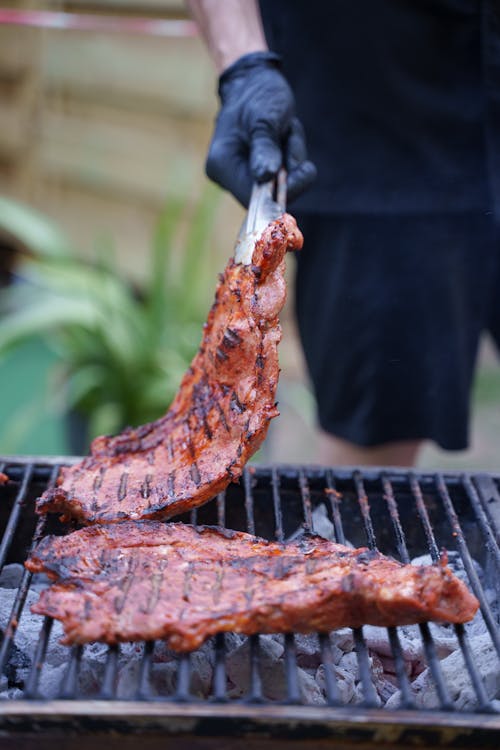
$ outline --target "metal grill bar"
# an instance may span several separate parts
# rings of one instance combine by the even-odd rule
[[[9,657],[12,645],[27,595],[32,577],[31,573],[25,569],[20,583],[4,633],[0,649],[0,674],[2,673]],[[7,554],[14,538],[15,532],[21,517],[21,511],[25,502],[28,488],[35,468],[30,463],[22,473],[21,484],[14,503],[0,547],[0,570],[3,568]],[[44,533],[47,520],[43,517],[38,520],[29,550],[30,555]],[[60,468],[55,466],[50,474],[48,484],[49,488],[54,486]]]
[[[287,692],[287,702],[296,704],[301,702],[301,698],[297,667],[295,639],[292,633],[286,633],[284,642],[285,648],[284,655]]]
[[[410,684],[404,664],[404,660],[398,633],[397,628],[391,627],[387,629],[394,659],[396,674],[400,688],[402,697],[401,704],[402,708],[414,708],[415,704],[411,692]]]
[[[495,538],[498,545],[500,545],[500,495],[498,485],[500,479],[491,475],[482,473],[484,474],[472,475],[470,478],[475,489],[488,524],[490,524]]]
[[[262,683],[259,670],[260,643],[258,634],[250,636],[250,684],[249,693],[247,697],[248,702],[263,702]],[[247,531],[251,534],[255,534],[254,503],[252,489],[252,477],[251,470],[247,468],[243,472],[244,494],[244,499],[246,518]]]
[[[78,680],[83,650],[83,646],[76,646],[71,649],[71,655],[69,661],[67,670],[64,679],[61,692],[61,698],[67,699],[71,699],[75,698],[77,691]]]
[[[365,705],[368,707],[374,707],[378,705],[378,697],[371,678],[371,672],[367,648],[363,635],[363,628],[355,628],[353,631],[361,681],[363,686],[365,698]],[[368,544],[369,548],[373,550],[377,549],[376,539],[370,512],[370,507],[368,498],[360,471],[353,472],[353,480],[355,485],[358,502],[361,512]]]
[[[177,678],[177,687],[175,697],[177,701],[189,701],[191,698],[190,693],[191,671],[191,661],[190,654],[181,654],[178,661]]]
[[[216,635],[215,640],[215,653],[214,676],[213,680],[214,688],[214,698],[218,701],[227,701],[227,696],[226,683],[227,679],[226,675],[225,654],[225,635],[222,633]]]
[[[425,623],[418,625],[422,636],[426,659],[436,687],[438,697],[443,710],[454,710],[449,692],[441,670],[434,643],[428,624]]]
[[[435,480],[438,492],[442,499],[452,530],[453,536],[458,540],[461,556],[472,586],[485,602],[485,598],[481,586],[474,569],[468,548],[465,544],[458,520],[452,504],[443,479],[440,475],[436,475]],[[439,558],[438,547],[434,535],[433,529],[423,499],[418,483],[414,478],[414,484],[418,489],[416,497],[418,504],[419,515],[424,525],[425,532],[429,545],[430,553],[435,563]],[[464,661],[480,704],[485,691],[476,689],[481,685],[481,681],[473,662],[467,641],[455,626],[455,631],[464,657]],[[440,697],[444,697],[446,707],[450,708],[451,700],[448,690],[443,692],[444,681],[436,682]],[[421,625],[422,632],[426,631],[431,639],[427,624],[424,629]],[[471,576],[471,572],[475,578],[475,587]],[[462,544],[459,543],[462,538]],[[439,669],[441,679],[441,670]]]
[[[178,661],[177,682],[176,699],[180,701],[187,702],[191,699],[190,691],[191,677],[191,659],[189,654],[182,654]],[[191,524],[196,526],[198,522],[198,508],[192,508],[190,515],[190,520]]]
[[[340,705],[341,703],[340,695],[334,670],[330,639],[328,634],[320,633],[319,638],[321,657],[324,669],[325,681],[325,688],[328,705]]]
[[[478,521],[478,525],[485,540],[488,551],[494,556],[497,566],[500,566],[500,551],[496,537],[491,524],[488,519],[482,505],[477,491],[469,476],[465,474],[462,478],[462,482],[469,500],[474,510],[475,515]]]
[[[104,676],[100,696],[103,699],[111,699],[116,697],[116,683],[119,651],[119,647],[115,645],[109,647],[106,662]]]
[[[0,674],[3,672],[10,654],[12,644],[22,610],[28,591],[31,578],[31,574],[27,571],[24,573],[14,601],[7,625],[3,633],[3,638],[0,647]]]
[[[367,537],[368,547],[373,550],[377,548],[376,539],[370,513],[370,507],[368,497],[364,485],[361,473],[358,471],[353,472],[353,479],[355,486],[359,505]]]
[[[311,501],[310,491],[308,482],[305,473],[301,470],[299,474],[299,484],[304,516],[304,528],[306,532],[313,532],[313,525]]]
[[[245,501],[245,506],[247,530],[249,534],[255,534],[254,505],[252,491],[252,476],[249,469],[245,469],[243,473],[243,478]]]
[[[2,671],[6,663],[19,621],[29,588],[32,576],[30,572],[25,570],[22,577],[12,608],[8,623],[5,629],[4,636],[0,648],[0,672]],[[44,518],[39,521],[40,528],[45,525]]]
[[[19,522],[29,485],[31,481],[33,473],[33,465],[29,464],[25,469],[20,488],[15,499],[4,534],[0,543],[0,569],[4,566],[6,557],[13,540],[15,532]]]
[[[420,624],[419,627],[422,639],[427,663],[433,678],[439,700],[443,709],[448,710],[452,707],[451,699],[444,679],[430,631],[427,624]],[[417,507],[418,514],[422,522],[426,539],[431,556],[434,561],[439,560],[439,554],[425,506],[420,486],[414,474],[409,473],[410,485]],[[410,558],[403,529],[399,521],[399,513],[394,513],[394,509],[398,507],[393,505],[391,518],[398,542],[401,558],[404,563],[410,563]],[[391,498],[391,490],[387,495]]]
[[[438,474],[436,477],[436,485],[446,513],[450,521],[454,536],[457,542],[462,560],[472,588],[481,605],[483,616],[496,649],[497,653],[500,658],[500,636],[490,608],[483,591],[480,581],[474,568],[473,561],[466,543],[460,523],[442,476]]]
[[[364,693],[364,704],[368,707],[376,707],[378,704],[377,694],[372,682],[370,665],[367,647],[364,638],[362,628],[354,628],[353,632],[356,652],[358,660],[359,673]]]
[[[418,514],[422,523],[430,555],[433,561],[436,562],[440,559],[439,549],[435,541],[434,535],[425,504],[419,482],[414,474],[415,473],[410,473],[410,485],[416,504]],[[404,561],[409,563],[409,556],[408,559]]]
[[[217,522],[218,526],[222,527],[226,527],[225,512],[225,490],[217,495]]]
[[[247,699],[250,702],[263,702],[262,683],[259,671],[260,641],[258,635],[253,635],[249,637],[250,647],[250,687]]]
[[[402,560],[409,561],[409,556],[406,542],[406,538],[401,524],[398,507],[396,501],[392,485],[386,474],[382,474],[382,483],[384,498],[388,507],[389,515],[394,529],[398,553]]]
[[[150,678],[151,668],[155,643],[154,641],[147,641],[144,645],[144,651],[141,661],[137,694],[138,699],[147,700],[150,696]]]
[[[386,478],[384,488],[389,508],[391,520],[394,528],[398,546],[399,553],[403,563],[410,563],[410,557],[404,532],[401,524],[394,494],[391,486]],[[419,485],[412,477],[411,485],[415,498],[419,497],[423,501]],[[427,539],[428,543],[432,546],[433,536]],[[436,554],[439,556],[436,549]]]
[[[433,677],[441,704],[445,706],[451,705],[451,700],[437,659],[434,645],[430,631],[427,625],[419,625],[427,661]],[[392,485],[384,473],[382,480],[382,484],[385,498],[395,534],[399,554],[404,563],[410,563],[410,558],[405,535],[400,520],[399,513]],[[394,629],[389,629],[389,636],[394,644],[395,665],[405,705],[414,705],[406,673],[404,669],[398,634]],[[415,478],[411,476],[410,483],[420,511],[428,521],[420,487]],[[437,550],[431,528],[424,525],[427,541],[431,549],[437,554]]]
[[[341,544],[345,544],[345,538],[340,511],[341,494],[337,490],[335,481],[331,470],[326,470],[326,481],[327,487],[326,492],[329,497],[334,526],[336,541]]]
[[[471,678],[478,700],[479,705],[481,710],[485,711],[489,710],[489,703],[484,686],[477,672],[472,656],[470,648],[464,626],[460,624],[455,625],[455,630],[468,672]]]
[[[297,667],[295,639],[293,633],[285,634],[284,643],[284,663],[288,703],[301,703],[301,698]],[[280,484],[277,472],[273,472],[271,478],[276,535],[277,541],[283,541],[284,537],[281,503],[279,492]],[[304,516],[304,526],[305,531],[311,532],[313,528],[310,492],[306,476],[302,471],[299,475],[299,484]],[[262,684],[259,676],[257,683],[258,671],[258,660],[255,656],[259,642],[253,639],[251,643],[251,687],[249,699],[253,701],[262,699]],[[255,533],[254,512],[254,507],[251,482],[247,471],[244,482],[245,490],[245,506],[247,518],[247,526],[249,533]]]
[[[30,672],[25,689],[25,694],[27,698],[36,698],[38,683],[40,677],[40,673],[44,662],[51,630],[53,623],[53,619],[45,616],[40,633]]]
[[[483,496],[479,496],[475,481],[468,475],[459,478],[375,470],[335,471],[300,468],[246,469],[243,476],[242,494],[247,530],[251,533],[264,527],[261,515],[264,503],[254,504],[253,490],[269,492],[275,538],[282,542],[285,536],[284,493],[294,513],[302,511],[305,531],[313,531],[313,509],[322,496],[327,499],[337,541],[346,543],[343,520],[350,536],[352,522],[346,512],[353,502],[359,507],[368,546],[373,549],[378,547],[372,515],[380,522],[374,511],[379,501],[378,488],[372,501],[373,482],[382,488],[400,558],[405,562],[410,562],[407,539],[403,527],[407,521],[403,506],[398,507],[398,492],[410,490],[431,557],[436,562],[439,558],[439,549],[427,507],[427,497],[439,497],[443,511],[439,510],[455,538],[473,589],[481,603],[490,634],[498,650],[498,627],[474,568],[474,562],[452,498],[451,490],[458,492],[460,502],[468,502],[493,563],[499,565],[500,555]],[[0,546],[0,559],[3,564],[12,545],[26,501],[28,489],[33,479],[54,482],[59,470],[57,466],[40,466],[31,461],[22,465],[8,466],[8,474],[19,486]],[[477,699],[478,711],[486,712],[494,710],[474,662],[474,655],[464,628],[458,625],[455,629],[458,644]],[[423,625],[420,629],[425,655],[442,710],[448,711],[453,709],[429,626]],[[51,618],[46,618],[42,624],[24,694],[27,699],[40,697],[40,676],[50,645]],[[303,703],[297,658],[297,645],[294,634],[285,635],[283,661],[286,680],[286,704]],[[361,629],[353,630],[364,706],[374,708],[380,703],[373,683],[368,649]],[[397,628],[388,628],[388,634],[403,708],[416,709]],[[342,705],[333,659],[331,642],[328,634],[318,634],[324,676],[324,692],[329,706]],[[213,639],[214,656],[211,700],[218,702],[227,701],[226,646],[228,642],[222,633]],[[32,575],[24,571],[0,651],[0,668],[6,664],[14,638],[17,621],[22,614]],[[260,667],[260,636],[251,636],[249,640],[250,685],[242,703],[265,703]],[[137,698],[150,701],[157,699],[151,684],[155,643],[144,643],[137,688]],[[100,697],[108,700],[117,698],[117,675],[123,659],[118,646],[108,649]],[[194,701],[191,691],[191,658],[184,654],[177,661],[177,683],[174,695],[157,697],[180,702]],[[68,652],[70,656],[60,695],[69,700],[77,695],[80,668],[85,652],[80,646]],[[226,494],[221,492],[212,507],[218,525],[226,526]],[[31,547],[45,534],[45,518],[37,524]],[[198,524],[198,513],[195,508],[190,515],[191,523]],[[438,513],[433,505],[431,513]]]
[[[361,681],[364,693],[364,704],[368,707],[376,707],[379,703],[377,693],[373,684],[367,646],[364,637],[362,628],[358,628],[353,631]],[[376,537],[370,512],[370,506],[361,471],[354,471],[352,477],[367,539],[369,549],[377,550]],[[339,543],[346,544],[340,509],[342,497],[336,488],[335,481],[330,470],[326,472],[327,494],[329,495],[336,537]],[[393,628],[392,641],[399,646],[393,653],[396,670],[404,698],[408,699],[409,683],[404,667],[404,663],[398,637],[397,631]]]
[[[282,513],[280,491],[280,478],[278,472],[275,467],[273,467],[271,477],[271,483],[272,493],[275,524],[275,534],[277,541],[282,542],[284,539],[283,520]]]

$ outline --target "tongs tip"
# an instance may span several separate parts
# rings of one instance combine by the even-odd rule
[[[251,263],[255,244],[266,227],[285,212],[286,202],[286,173],[285,169],[280,169],[276,177],[266,183],[254,184],[247,215],[242,225],[235,247],[235,259],[237,263],[247,264]]]

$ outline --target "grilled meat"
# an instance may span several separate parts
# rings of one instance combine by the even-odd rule
[[[278,315],[285,301],[284,256],[286,251],[301,248],[302,237],[293,218],[285,213],[281,218],[271,223],[256,244],[251,265],[243,265],[230,261],[220,278],[214,302],[206,323],[200,348],[181,383],[179,391],[166,415],[156,421],[137,428],[129,428],[117,436],[96,438],[91,445],[90,455],[76,465],[62,469],[56,487],[45,492],[37,503],[37,513],[56,511],[88,524],[115,522],[127,519],[153,519],[168,518],[204,503],[240,476],[244,465],[264,440],[270,420],[278,414],[275,399],[279,370],[277,347],[281,337]]]
[[[270,542],[240,532],[172,523],[127,521],[120,524],[87,527],[64,537],[46,537],[25,564],[33,572],[44,572],[56,582],[43,592],[31,611],[62,620],[67,644],[101,641],[111,644],[123,641],[165,639],[174,650],[189,651],[198,647],[207,637],[226,630],[246,634],[261,633],[326,631],[340,627],[366,624],[393,626],[422,622],[433,619],[459,623],[472,619],[479,605],[476,599],[444,563],[428,566],[405,565],[366,548],[352,549],[312,535],[291,543]]]

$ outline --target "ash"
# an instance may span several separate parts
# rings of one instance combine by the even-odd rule
[[[22,699],[27,681],[33,666],[34,654],[44,620],[29,611],[48,582],[45,576],[33,576],[15,634],[7,663],[0,678],[0,699]],[[455,708],[462,711],[478,710],[479,703],[453,626],[431,624],[429,628],[445,682]],[[372,680],[378,705],[393,709],[403,704],[387,629],[365,625],[362,630],[367,648]],[[421,630],[417,625],[397,628],[406,673],[416,708],[438,708],[440,704],[431,670],[428,666]],[[352,629],[345,628],[331,633],[329,639],[332,671],[335,678],[341,703],[346,705],[362,703],[365,696]],[[294,640],[296,659],[296,680],[304,704],[322,705],[327,703],[327,678],[317,635],[295,635]],[[500,663],[481,612],[464,628],[477,673],[481,675],[484,690],[495,711],[500,711]],[[285,667],[285,643],[283,635],[259,636],[259,674],[263,698],[272,701],[282,701],[287,699],[287,675]],[[55,698],[60,696],[72,651],[59,643],[63,634],[61,625],[54,620],[38,682],[37,698]],[[225,665],[227,696],[230,700],[244,698],[249,693],[251,678],[250,639],[230,633],[225,635]],[[162,642],[157,642],[152,654],[148,684],[148,694],[151,698],[173,696],[177,689],[179,658]],[[92,644],[84,647],[77,678],[76,695],[83,698],[98,698],[104,679],[109,650],[104,644]],[[144,644],[123,644],[119,650],[115,681],[116,699],[133,699],[137,697],[142,672]],[[190,655],[190,693],[195,699],[211,698],[214,690],[215,647],[213,638]],[[0,576],[0,627],[2,636],[8,623],[23,571],[22,565],[12,564],[5,567]],[[497,621],[499,612],[495,571],[487,573],[476,563],[476,570],[488,602]],[[313,512],[314,531],[328,539],[333,539],[333,528],[323,505]],[[460,556],[449,552],[449,564],[457,575],[468,582]],[[416,564],[427,564],[432,561],[426,556],[411,561]]]

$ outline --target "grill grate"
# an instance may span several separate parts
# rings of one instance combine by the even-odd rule
[[[475,567],[479,564],[497,590],[500,570],[499,529],[500,509],[499,478],[491,475],[425,474],[395,470],[363,469],[323,470],[312,467],[271,467],[247,468],[240,485],[234,485],[205,506],[180,518],[191,523],[215,524],[283,541],[315,529],[315,512],[321,504],[331,524],[336,542],[368,546],[407,562],[426,553],[436,562],[443,547],[460,558],[471,588],[479,600],[483,619],[496,656],[500,660],[500,639],[497,606],[485,589]],[[212,677],[209,697],[200,698],[192,686],[194,654],[178,656],[174,683],[161,691],[150,686],[158,644],[151,642],[140,644],[141,653],[135,678],[134,700],[144,702],[230,704],[265,706],[274,702],[265,694],[261,669],[262,643],[259,636],[248,637],[248,685],[245,694],[235,699],[228,692],[227,657],[227,636],[221,634],[212,639]],[[5,459],[0,468],[11,480],[0,489],[0,568],[11,562],[22,562],[45,533],[64,533],[55,516],[35,518],[33,501],[48,486],[55,484],[60,464],[50,459],[22,460]],[[81,694],[80,675],[87,656],[87,646],[68,648],[64,673],[56,698],[69,702],[90,697],[110,702],[117,699],[117,677],[121,660],[128,658],[122,646],[105,648],[103,676],[94,695]],[[40,617],[40,631],[32,647],[29,673],[11,704],[47,698],[40,686],[42,674],[50,657],[52,620]],[[468,710],[468,715],[484,716],[498,713],[499,702],[490,699],[464,626],[453,626],[454,633],[475,699],[475,708]],[[453,701],[454,686],[447,683],[430,626],[424,623],[419,629],[426,662],[435,686],[440,711],[450,715],[460,713]],[[25,569],[6,622],[2,622],[3,636],[0,648],[0,674],[5,674],[16,645],[16,630],[24,611],[33,576]],[[362,628],[352,631],[362,697],[351,711],[375,709],[381,705],[373,678],[370,651]],[[301,690],[295,634],[282,636],[285,695],[279,700],[280,705],[309,705]],[[399,628],[387,629],[397,686],[401,694],[399,711],[420,714],[405,663]],[[318,646],[324,678],[325,708],[344,708],[329,634],[318,634]]]

